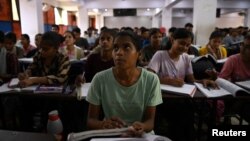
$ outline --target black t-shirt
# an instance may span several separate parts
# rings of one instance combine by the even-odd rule
[[[85,67],[85,73],[84,77],[85,75],[86,82],[91,82],[91,81],[93,78],[95,74],[99,72],[110,68],[114,66],[114,62],[113,59],[112,59],[108,61],[103,61],[101,58],[101,57],[100,53],[96,54],[92,54],[88,57]]]

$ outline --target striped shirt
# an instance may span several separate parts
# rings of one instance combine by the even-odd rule
[[[63,84],[66,80],[68,77],[68,72],[70,68],[70,64],[69,59],[68,57],[60,53],[57,53],[54,58],[52,63],[49,67],[44,64],[43,59],[41,56],[41,52],[38,52],[33,58],[33,62],[28,68],[27,70],[29,73],[30,71],[32,76],[40,76],[38,77],[46,76],[49,84]]]

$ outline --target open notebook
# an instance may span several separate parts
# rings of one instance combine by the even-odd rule
[[[181,87],[177,87],[169,85],[164,84],[160,84],[162,85],[160,86],[162,91],[168,94],[173,94],[180,95],[184,96],[193,97],[196,91],[196,86],[194,85],[189,84],[185,84]]]
[[[106,129],[92,130],[75,133],[70,133],[67,138],[67,141],[80,141],[86,139],[91,139],[91,141],[172,141],[166,137],[155,135],[148,133],[144,133],[141,138],[120,138],[118,137],[125,133],[126,133],[130,127],[128,127],[126,128],[108,129]],[[117,136],[115,139],[114,136]],[[113,135],[113,139],[112,137]],[[101,137],[103,138],[100,138]]]
[[[207,88],[205,88],[202,84],[198,83],[195,83],[195,84],[200,91],[207,97],[216,97],[231,96],[235,97],[236,96],[242,95],[246,95],[250,94],[249,92],[242,88],[234,84],[227,80],[221,78],[217,78],[215,82],[216,82],[219,87],[219,89]]]

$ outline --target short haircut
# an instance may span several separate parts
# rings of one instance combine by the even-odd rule
[[[9,40],[13,43],[16,43],[17,39],[16,34],[12,32],[8,32],[5,36],[4,38]]]
[[[102,31],[108,29],[106,26],[104,26],[99,30]]]
[[[193,24],[189,23],[187,23],[186,22],[185,27],[193,27]]]
[[[159,28],[154,28],[150,29],[149,33],[150,37],[155,34],[157,33],[161,33],[162,35],[162,33]]]
[[[174,33],[177,28],[176,27],[172,27],[170,28],[169,28],[168,32],[170,33]]]
[[[119,32],[115,37],[115,38],[128,36],[128,38],[129,36],[132,42],[135,46],[137,51],[139,52],[140,50],[141,44],[140,43],[140,39],[134,32],[126,31],[121,31],[123,32]]]
[[[107,29],[109,28],[106,29],[101,31],[99,38],[100,36],[101,38],[102,34],[106,33],[110,34],[113,38],[114,39],[116,34],[118,33],[114,30],[112,29]]]
[[[61,38],[59,34],[55,32],[50,31],[45,33],[44,33],[42,37],[41,44],[41,46],[45,45],[52,46],[54,48],[59,48],[61,42]]]
[[[81,33],[81,29],[78,27],[74,27],[76,28],[73,28],[72,32]]]
[[[223,36],[221,32],[219,31],[213,31],[210,35],[209,40],[216,38],[223,38]]]

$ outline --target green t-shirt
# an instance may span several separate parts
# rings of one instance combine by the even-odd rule
[[[144,112],[148,106],[155,106],[162,103],[162,99],[159,79],[158,79],[157,75],[142,68],[142,70],[139,78],[135,84],[129,87],[123,86],[116,80],[113,73],[112,68],[101,72],[95,75],[92,81],[91,86],[88,92],[88,95],[86,99],[89,103],[96,105],[101,105],[103,109],[105,118],[109,118],[113,116],[119,117],[123,120],[129,125],[136,121],[142,121],[143,116]]]

